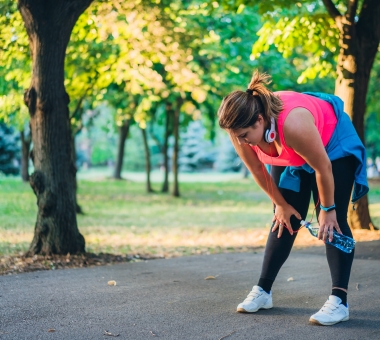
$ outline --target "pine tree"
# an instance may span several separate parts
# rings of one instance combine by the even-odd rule
[[[221,138],[220,145],[218,152],[218,157],[216,161],[215,166],[216,170],[220,172],[236,172],[240,171],[242,166],[242,162],[238,156],[230,140],[227,136],[223,136],[223,138]]]
[[[186,133],[182,134],[181,137],[182,142],[179,160],[179,165],[180,171],[185,172],[191,172],[204,170],[212,168],[215,161],[215,151],[210,141],[205,140],[206,129],[199,120],[190,123],[187,129]]]
[[[3,124],[0,124],[0,172],[5,173],[3,174],[9,175],[7,174],[15,175],[19,174],[19,169],[18,162],[17,158],[19,153],[18,136],[14,132],[12,128],[7,126]]]

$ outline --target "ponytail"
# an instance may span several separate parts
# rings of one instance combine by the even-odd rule
[[[263,113],[265,118],[270,121],[270,117],[271,118],[277,119],[278,115],[283,109],[283,104],[280,98],[273,94],[265,85],[269,85],[271,82],[271,78],[268,74],[264,73],[260,73],[256,70],[253,74],[252,78],[248,86],[248,90],[252,90],[253,91],[252,95],[254,96],[257,95],[260,99],[260,100],[263,105],[264,111]]]
[[[257,121],[259,113],[261,114],[266,121],[270,122],[271,118],[277,119],[278,115],[283,109],[283,104],[280,98],[266,88],[266,85],[270,84],[271,80],[269,75],[265,73],[260,74],[257,70],[254,73],[246,91],[234,91],[224,98],[218,111],[219,124],[221,128],[234,130],[251,126]]]

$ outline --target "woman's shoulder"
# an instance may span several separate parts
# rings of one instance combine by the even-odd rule
[[[292,91],[278,91],[274,93],[279,96],[283,104],[283,109],[280,114],[280,119],[281,115],[283,121],[289,113],[294,110],[298,108],[302,108],[305,110],[297,110],[299,111],[303,111],[307,110],[314,115],[313,112],[317,110],[320,105],[320,100],[312,97],[306,94]]]
[[[281,100],[283,104],[283,108],[278,117],[278,124],[283,125],[286,119],[290,112],[296,110],[294,109],[301,108],[308,109],[309,105],[305,105],[305,104],[307,100],[302,93],[300,93],[292,91],[278,91],[274,93],[281,99]]]
[[[293,91],[277,91],[273,93],[279,97],[280,97],[280,99],[288,101],[294,100],[298,101],[307,98],[307,94],[306,96],[305,94]]]

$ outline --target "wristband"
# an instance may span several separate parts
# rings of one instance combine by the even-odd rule
[[[325,211],[328,212],[333,211],[331,210],[335,210],[336,206],[335,208],[335,204],[331,205],[333,206],[325,207],[321,204],[320,203],[320,208]]]

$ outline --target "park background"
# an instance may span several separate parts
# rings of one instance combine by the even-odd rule
[[[59,0],[53,6],[42,2],[0,0],[0,39],[0,251],[2,272],[21,271],[40,256],[81,252],[121,254],[123,258],[165,257],[233,251],[251,251],[265,244],[273,212],[270,200],[261,192],[237,157],[225,132],[217,126],[217,109],[224,95],[235,89],[245,90],[253,71],[257,69],[272,76],[271,89],[336,93],[345,101],[345,107],[368,150],[369,196],[359,202],[357,211],[350,208],[349,220],[356,239],[369,241],[380,238],[376,225],[380,225],[380,185],[377,179],[380,169],[379,98],[380,64],[379,43],[380,37],[379,6],[372,1],[213,1],[78,1],[68,9],[69,4]],[[301,233],[297,245],[304,246],[321,244],[305,233]],[[56,268],[56,262],[44,261],[44,268]]]

